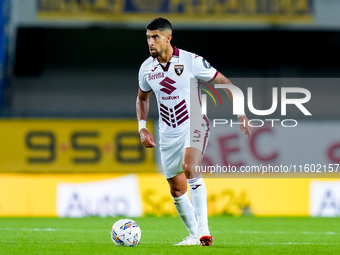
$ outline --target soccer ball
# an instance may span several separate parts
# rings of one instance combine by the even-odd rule
[[[137,223],[134,221],[130,219],[121,219],[116,222],[113,225],[111,229],[111,238],[114,244],[118,246],[123,246],[132,247],[136,246],[139,242],[141,237],[141,230]]]

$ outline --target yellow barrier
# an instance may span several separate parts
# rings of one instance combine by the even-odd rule
[[[111,173],[116,172],[156,172],[157,169],[155,159],[154,150],[147,150],[141,145],[136,120],[110,120],[106,119],[84,120],[58,120],[54,119],[42,120],[32,120],[0,120],[0,172],[33,172],[58,173],[94,172],[96,173],[107,172]],[[149,131],[153,133],[153,123],[149,121],[148,126]]]
[[[292,179],[288,178],[276,179],[264,178],[266,179],[252,178],[234,178],[230,179],[226,178],[205,178],[208,196],[208,211],[209,215],[229,214],[234,215],[249,214],[253,214],[261,216],[270,215],[294,215],[305,216],[309,214],[309,185],[312,179]],[[142,198],[145,214],[153,214],[157,215],[172,214],[176,214],[172,199],[169,194],[168,184],[162,175],[153,175],[152,177],[143,175],[139,175]]]
[[[56,206],[57,184],[62,182],[73,183],[91,182],[101,180],[118,177],[120,175],[96,174],[84,174],[80,175],[72,174],[55,174],[51,175],[45,174],[0,174],[0,216],[56,216]]]
[[[263,179],[255,178],[221,179],[205,178],[208,194],[208,207],[209,215],[228,214],[237,215],[250,213],[260,216],[305,216],[309,215],[309,186],[313,179],[293,179],[289,178],[281,179],[275,179],[267,178]],[[44,174],[39,175],[19,174],[0,174],[0,216],[56,216],[56,192],[58,183],[84,183],[110,179],[122,176],[117,174],[76,174],[72,175],[66,174],[56,174],[52,175]],[[155,174],[138,174],[139,186],[142,202],[143,210],[145,215],[177,215],[169,191],[168,185],[163,175],[154,173]]]

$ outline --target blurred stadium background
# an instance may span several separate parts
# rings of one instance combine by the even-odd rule
[[[241,175],[236,177],[208,175],[206,181],[208,192],[209,215],[230,214],[234,215],[251,214],[263,216],[340,216],[340,192],[339,169],[330,173],[329,169],[340,165],[339,79],[340,73],[340,2],[335,0],[225,0],[221,1],[157,0],[1,0],[0,80],[0,216],[67,216],[76,217],[92,215],[107,216],[176,215],[165,179],[160,173],[159,156],[155,150],[145,150],[140,146],[135,113],[135,101],[138,89],[137,76],[140,65],[148,56],[145,34],[145,25],[157,16],[167,17],[174,25],[173,45],[201,55],[245,92],[247,87],[254,87],[254,105],[263,110],[271,106],[271,87],[304,87],[312,93],[312,100],[305,105],[313,116],[305,116],[296,109],[290,109],[287,118],[299,120],[296,128],[269,127],[255,128],[253,137],[248,143],[237,129],[225,127],[216,129],[211,138],[205,163],[215,161],[225,165],[296,164],[320,164],[322,173],[266,175]],[[157,111],[153,97],[148,124],[157,139]],[[208,116],[231,118],[231,104],[218,108]],[[282,120],[278,110],[269,117]],[[259,118],[248,113],[251,118]]]

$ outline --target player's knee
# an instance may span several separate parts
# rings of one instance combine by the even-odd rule
[[[183,188],[171,187],[170,192],[173,198],[174,197],[179,197],[183,195],[184,193],[185,195],[186,189],[187,188]]]
[[[182,165],[183,170],[185,175],[187,179],[190,179],[192,174],[192,169],[193,171],[194,167],[192,164],[185,162],[183,162]]]

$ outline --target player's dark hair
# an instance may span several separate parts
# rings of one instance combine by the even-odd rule
[[[170,22],[167,19],[160,17],[157,18],[150,22],[152,23],[147,25],[146,29],[149,30],[161,30],[159,31],[167,30],[167,29],[172,31],[172,26]]]

